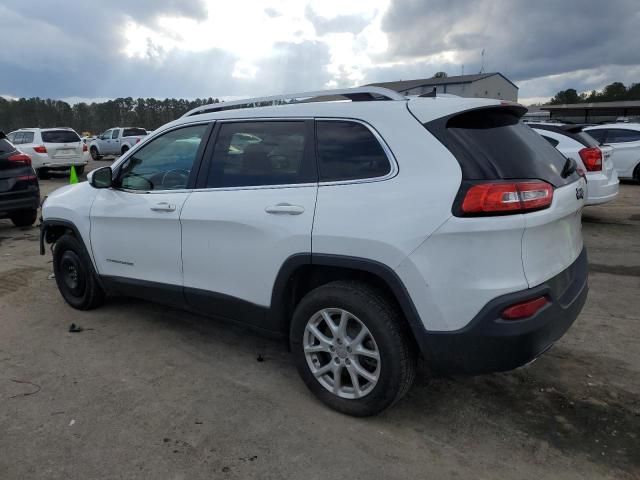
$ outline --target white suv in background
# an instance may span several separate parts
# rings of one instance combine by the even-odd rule
[[[621,124],[610,124],[594,126],[585,128],[585,131],[601,143],[605,143],[611,145],[614,149],[612,157],[614,166],[620,178],[627,179],[634,179],[640,182],[640,124],[636,123],[623,123]]]
[[[613,165],[612,156],[613,148],[608,145],[601,145],[578,125],[562,125],[546,123],[538,124],[527,124],[554,146],[566,157],[576,161],[578,172],[585,175],[587,179],[587,188],[586,205],[594,205],[606,203],[616,198],[619,190],[619,180]]]
[[[38,173],[39,178],[47,178],[50,171],[54,170],[65,170],[74,165],[78,175],[82,174],[89,160],[83,154],[89,150],[87,146],[72,128],[25,128],[14,131],[7,135],[8,139],[22,151],[31,157],[34,170]]]
[[[520,120],[526,108],[496,100],[461,98],[409,98],[382,88],[364,87],[222,103],[201,107],[164,126],[109,166],[90,172],[89,181],[60,188],[43,203],[40,253],[52,242],[56,283],[64,299],[75,309],[90,309],[102,304],[106,293],[136,296],[238,322],[288,338],[299,373],[312,392],[334,409],[357,416],[376,414],[401,398],[413,382],[417,357],[420,353],[436,371],[472,374],[513,369],[533,360],[560,338],[578,316],[587,296],[587,261],[580,227],[586,183],[573,164]],[[316,101],[282,104],[293,98],[312,98]],[[326,101],[337,96],[351,101]]]

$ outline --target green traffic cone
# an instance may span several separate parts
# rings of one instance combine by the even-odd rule
[[[78,177],[76,173],[75,167],[76,166],[72,165],[70,171],[70,178],[69,183],[72,184],[76,184],[79,182]]]

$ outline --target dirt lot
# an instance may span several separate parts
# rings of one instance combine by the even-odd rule
[[[96,311],[81,313],[65,305],[51,278],[51,256],[38,256],[38,228],[15,229],[8,220],[0,220],[0,479],[168,478],[173,479],[220,478],[367,478],[520,478],[525,479],[640,478],[640,185],[625,184],[616,202],[584,210],[584,233],[591,264],[590,293],[585,309],[565,338],[534,364],[510,373],[470,378],[427,379],[425,366],[408,396],[391,410],[375,418],[353,419],[330,411],[313,398],[299,379],[283,343],[262,338],[213,320],[135,300],[115,299]],[[66,182],[62,177],[42,182],[43,195]],[[80,333],[67,332],[72,321],[86,329]]]

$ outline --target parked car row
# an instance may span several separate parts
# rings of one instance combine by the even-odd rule
[[[35,171],[32,166],[32,160],[30,156],[16,149],[4,133],[0,131],[0,219],[9,218],[16,226],[20,227],[32,225],[36,221],[40,198],[39,186]]]

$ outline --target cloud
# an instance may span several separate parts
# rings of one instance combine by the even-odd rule
[[[640,4],[635,0],[622,0],[608,3],[605,8],[600,0],[540,0],[534,3],[505,0],[452,0],[445,2],[414,0],[393,0],[382,22],[382,28],[388,34],[389,48],[385,55],[386,59],[410,61],[449,51],[458,65],[466,64],[468,71],[479,70],[481,63],[481,50],[486,49],[485,70],[500,71],[516,81],[520,81],[600,66],[640,64],[640,49],[623,47],[634,42],[640,18]]]
[[[166,97],[245,96],[349,86],[380,81],[429,77],[439,70],[453,74],[478,72],[481,67],[481,50],[485,49],[485,71],[500,71],[519,85],[521,98],[550,97],[560,89],[592,90],[618,80],[628,84],[640,80],[640,49],[635,48],[640,17],[640,5],[637,0],[619,0],[603,5],[601,0],[540,0],[536,3],[507,0],[296,0],[235,0],[231,3],[214,0],[110,0],[68,0],[62,4],[41,0],[4,0],[0,6],[0,30],[5,38],[20,39],[0,50],[0,94],[11,96],[110,98],[121,96]]]
[[[317,14],[309,4],[305,9],[305,16],[313,25],[318,35],[322,36],[328,33],[347,33],[358,34],[368,25],[371,19],[370,17],[356,14],[348,15],[338,15],[331,18],[324,17]]]

